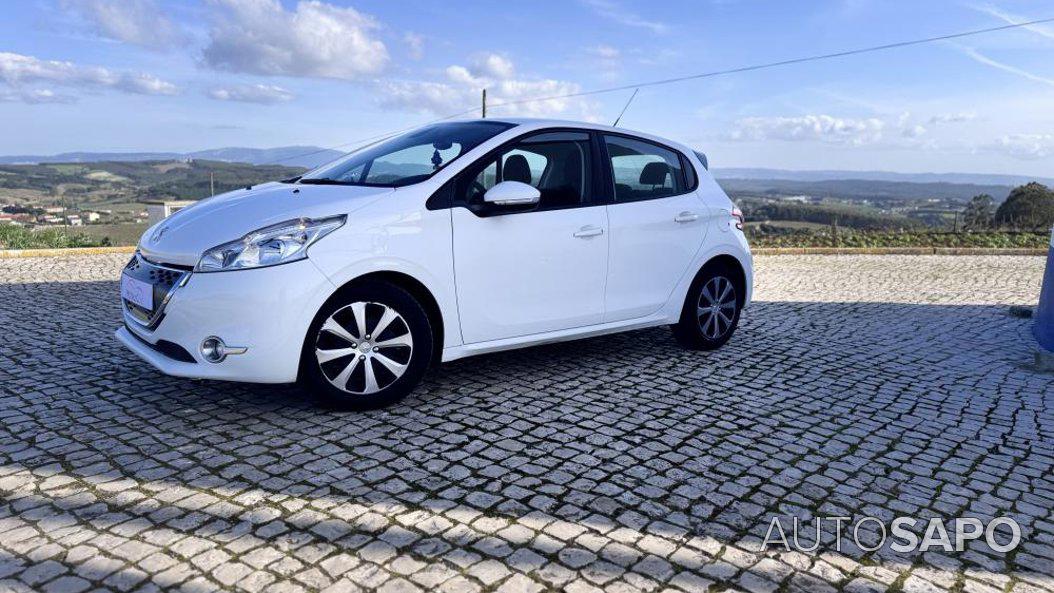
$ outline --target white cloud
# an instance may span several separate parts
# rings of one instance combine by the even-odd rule
[[[582,0],[582,2],[603,18],[624,26],[645,29],[657,34],[666,33],[670,27],[666,24],[658,21],[646,20],[636,13],[626,8],[615,0]],[[660,4],[650,4],[655,7]]]
[[[951,44],[961,52],[979,63],[1008,72],[1033,81],[1052,86],[1054,86],[1054,79],[1047,78],[1022,69],[996,60],[982,54],[973,48],[956,44]]]
[[[586,49],[586,53],[591,57],[593,62],[610,78],[622,69],[623,59],[622,53],[619,49],[608,45],[603,44],[592,47]]]
[[[155,0],[63,0],[62,6],[77,13],[88,22],[99,35],[110,39],[152,48],[161,48],[171,46],[180,39],[181,35],[175,24],[166,17]]]
[[[989,150],[1003,153],[1021,160],[1036,160],[1054,156],[1054,134],[1015,134],[1004,136],[985,147]]]
[[[474,59],[470,68],[470,72],[474,75],[480,77],[487,77],[497,79],[510,79],[514,77],[515,73],[515,68],[511,61],[502,55],[490,53],[478,56]]]
[[[379,26],[372,18],[351,8],[342,8],[316,0],[300,0],[293,12],[286,11],[277,0],[210,0],[217,9],[209,43],[204,52],[204,62],[215,69],[266,75],[331,78],[351,80],[378,73],[388,64],[389,56],[385,44],[374,38],[373,33]]]
[[[49,89],[18,89],[12,90],[4,89],[0,89],[0,102],[22,102],[31,104],[54,103],[71,103],[75,101],[74,97],[58,94]]]
[[[841,117],[823,114],[812,114],[797,116],[747,117],[735,121],[724,137],[733,141],[763,141],[774,140],[794,142],[816,142],[833,145],[866,146],[877,145],[922,148],[937,148],[935,140],[929,138],[930,128],[922,124],[908,111],[898,115],[876,116],[859,118]],[[966,121],[973,114],[959,113],[933,116],[929,121],[931,126],[954,121]]]
[[[901,135],[906,138],[918,138],[924,135],[928,131],[925,127],[921,125],[916,124],[914,125],[909,125],[904,127],[901,132]]]
[[[224,101],[233,101],[264,104],[272,104],[290,101],[296,97],[292,92],[279,86],[271,85],[256,84],[252,85],[241,85],[211,89],[208,94],[213,99]]]
[[[827,143],[855,145],[873,144],[881,140],[888,125],[886,121],[878,118],[866,118],[860,119],[835,117],[821,114],[790,117],[750,117],[737,120],[728,136],[730,140],[749,141],[776,140],[793,141],[815,141]]]
[[[950,113],[938,114],[931,117],[929,122],[932,125],[963,123],[969,122],[977,119],[977,114],[974,112],[959,112],[957,113]]]
[[[25,84],[47,82],[75,87],[112,89],[136,94],[159,95],[173,95],[180,91],[177,86],[152,75],[141,73],[114,71],[106,68],[91,66],[81,66],[69,61],[41,60],[36,57],[7,52],[0,52],[0,81],[12,88],[21,91]],[[36,91],[28,91],[31,97]],[[37,94],[38,98],[46,96]]]
[[[419,60],[423,58],[424,54],[424,36],[411,32],[404,33],[403,39],[407,46],[408,52],[411,58],[415,60]]]
[[[620,50],[611,46],[602,44],[587,50],[594,56],[603,60],[618,60],[621,56]]]
[[[380,101],[384,107],[427,112],[443,117],[467,110],[480,103],[480,91],[486,87],[488,94],[488,112],[504,116],[520,115],[538,117],[567,114],[586,119],[593,119],[593,105],[581,98],[555,98],[542,101],[533,101],[505,106],[501,104],[541,97],[550,97],[578,93],[581,89],[577,84],[559,80],[518,77],[513,63],[506,57],[496,54],[484,54],[471,61],[469,66],[453,65],[446,68],[441,81],[382,81],[378,84],[383,95]]]
[[[975,6],[974,9],[1000,19],[1009,24],[1015,24],[1032,21],[1037,19],[1031,18],[1007,12],[996,6],[991,4]],[[1024,26],[1024,28],[1037,34],[1050,39],[1054,39],[1054,30],[1047,26],[1040,24]]]

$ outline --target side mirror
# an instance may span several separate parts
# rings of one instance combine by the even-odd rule
[[[516,181],[504,181],[495,185],[486,192],[483,197],[483,202],[501,206],[525,206],[538,204],[540,199],[540,190],[528,184]]]

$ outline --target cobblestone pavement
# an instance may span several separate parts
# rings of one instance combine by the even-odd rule
[[[718,353],[680,351],[665,328],[459,361],[432,372],[415,395],[390,411],[342,414],[315,408],[296,390],[164,378],[118,346],[111,335],[119,320],[116,279],[125,256],[83,258],[0,260],[0,591],[302,590],[459,591],[835,591],[1054,591],[1054,377],[1031,370],[1029,322],[1009,316],[1006,305],[1035,303],[1044,259],[1004,257],[785,256],[758,258],[757,299],[734,339]],[[838,553],[828,532],[816,554],[758,546],[773,517],[837,516],[1012,517],[1022,525],[1022,545],[1002,555],[973,540],[964,552],[865,552],[844,539]],[[860,532],[866,546],[878,535],[873,522]]]

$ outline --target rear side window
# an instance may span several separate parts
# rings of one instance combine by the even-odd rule
[[[617,136],[604,135],[604,139],[610,159],[614,180],[614,195],[616,203],[659,198],[685,193],[685,178],[680,155],[671,150],[649,142]]]
[[[698,178],[694,167],[687,157],[681,156],[686,179],[687,191],[694,191],[698,186]]]

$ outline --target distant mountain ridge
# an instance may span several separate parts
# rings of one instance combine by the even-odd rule
[[[106,161],[131,162],[162,160],[198,159],[254,164],[278,164],[288,166],[312,168],[339,158],[345,152],[313,146],[285,146],[272,148],[228,147],[189,152],[70,152],[53,155],[26,155],[0,156],[0,164],[19,164],[80,163]],[[723,180],[777,180],[801,182],[819,182],[852,180],[931,184],[942,183],[968,185],[1013,187],[1034,181],[1054,186],[1054,179],[1016,175],[972,173],[902,173],[883,171],[825,170],[793,170],[762,168],[716,168],[711,170],[716,178]]]
[[[1049,185],[1054,185],[1054,178],[1033,177],[1021,175],[970,173],[902,173],[882,171],[824,170],[791,170],[760,168],[716,168],[711,171],[717,179],[765,180],[780,180],[810,182],[851,180],[917,183],[941,183],[979,185],[992,185],[1013,187],[1035,181]]]
[[[70,152],[53,155],[26,155],[0,156],[0,164],[28,164],[79,163],[113,161],[120,162],[161,161],[192,159],[255,164],[278,164],[287,166],[312,168],[336,159],[346,153],[340,151],[310,146],[284,146],[286,147],[265,148],[228,147],[183,153],[175,152]]]

